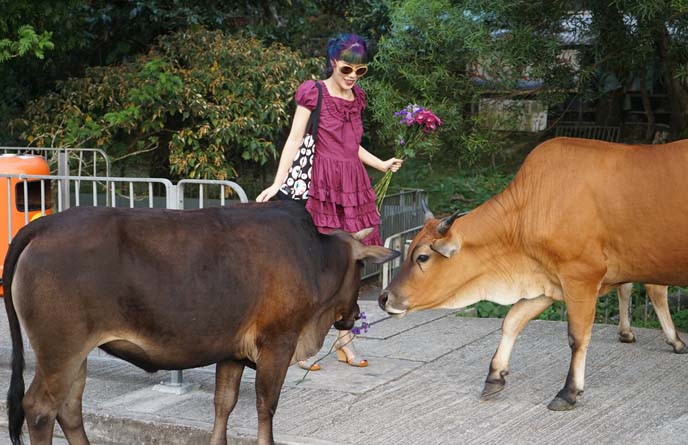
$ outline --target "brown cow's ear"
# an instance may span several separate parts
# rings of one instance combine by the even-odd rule
[[[432,250],[442,255],[447,258],[449,258],[461,249],[461,241],[459,237],[450,233],[448,236],[434,240],[430,246]]]
[[[370,261],[376,264],[381,264],[402,255],[398,251],[379,246],[368,246],[360,245],[354,247],[354,254],[356,260]]]
[[[369,235],[375,229],[371,228],[367,228],[352,234],[352,236],[355,240],[361,241]]]

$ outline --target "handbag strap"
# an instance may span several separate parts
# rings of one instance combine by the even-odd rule
[[[317,136],[322,100],[322,89],[321,85],[319,81],[315,81],[315,84],[318,91],[318,99],[316,108],[312,111],[308,121],[307,126],[306,133],[310,134],[314,141],[317,141]]]

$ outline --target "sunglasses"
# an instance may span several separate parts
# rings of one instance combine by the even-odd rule
[[[339,67],[340,74],[347,75],[354,73],[359,77],[364,76],[367,72],[369,68],[365,65],[361,65],[355,66],[344,64]]]

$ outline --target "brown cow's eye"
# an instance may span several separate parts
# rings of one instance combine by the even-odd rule
[[[429,260],[429,256],[424,254],[422,254],[418,256],[416,260],[418,263],[422,263],[427,261]]]

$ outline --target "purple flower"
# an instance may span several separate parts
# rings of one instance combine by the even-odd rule
[[[406,142],[404,138],[402,136],[399,141],[399,145],[401,146],[405,145]]]
[[[366,321],[362,321],[361,325],[359,326],[354,326],[351,330],[352,333],[356,335],[360,335],[362,333],[360,332],[367,333],[370,326]],[[365,312],[361,312],[360,315],[360,319],[362,320],[366,320],[366,316]]]

